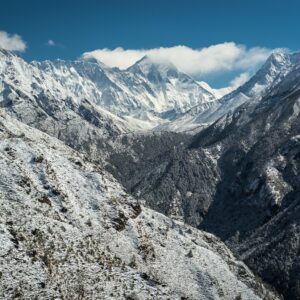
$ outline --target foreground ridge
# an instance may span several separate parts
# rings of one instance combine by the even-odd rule
[[[237,261],[223,243],[211,234],[203,232],[172,220],[141,205],[124,191],[118,183],[99,165],[88,162],[85,157],[55,139],[8,116],[2,111],[0,117],[0,171],[1,175],[0,190],[1,203],[0,220],[0,272],[0,299],[11,299],[17,297],[24,299],[40,298],[91,299],[203,299],[279,299],[276,295],[263,285],[242,262]]]

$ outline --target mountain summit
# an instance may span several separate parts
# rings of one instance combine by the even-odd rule
[[[251,101],[253,104],[258,102],[272,89],[283,80],[284,77],[291,73],[294,69],[298,67],[300,60],[300,53],[288,53],[283,50],[278,50],[271,54],[270,56],[260,69],[245,83],[241,86],[222,97],[208,104],[199,104],[195,106],[178,118],[172,122],[164,124],[159,128],[161,129],[175,131],[198,130],[214,122],[219,118],[234,110],[244,103]]]

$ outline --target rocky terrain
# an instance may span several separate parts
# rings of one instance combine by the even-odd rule
[[[37,298],[92,299],[230,299],[275,299],[279,296],[262,282],[260,277],[286,299],[300,299],[299,240],[299,169],[300,55],[281,52],[274,53],[251,79],[236,90],[218,99],[214,91],[168,65],[155,65],[146,57],[125,71],[109,68],[97,61],[82,60],[73,62],[60,61],[27,63],[12,53],[1,51],[0,61],[1,153],[2,161],[0,189],[2,202],[1,214],[3,263],[0,278],[4,293],[9,298]]]
[[[251,98],[232,112],[222,116],[208,128],[189,138],[182,138],[181,143],[174,138],[168,143],[173,147],[166,147],[157,155],[146,155],[152,150],[137,150],[141,159],[135,158],[126,163],[126,172],[122,172],[120,158],[115,165],[118,171],[112,170],[115,175],[133,194],[146,200],[149,206],[171,216],[182,220],[194,226],[216,234],[258,274],[284,294],[287,299],[296,299],[300,298],[299,283],[298,255],[299,251],[297,206],[299,195],[299,168],[297,159],[299,150],[299,107],[300,71],[299,54],[292,54],[289,60],[294,62],[287,73],[285,67],[283,74],[277,77],[277,84],[266,90],[260,98]],[[279,58],[273,55],[266,64]],[[165,134],[161,134],[162,140],[166,140]],[[246,83],[246,88],[251,83]]]
[[[236,260],[224,244],[213,235],[197,230],[168,218],[141,205],[124,191],[122,187],[99,165],[90,163],[86,157],[69,148],[59,141],[10,117],[1,111],[0,120],[1,176],[0,189],[1,204],[0,219],[0,234],[1,238],[0,251],[0,299],[200,299],[280,299],[261,283],[242,262]]]

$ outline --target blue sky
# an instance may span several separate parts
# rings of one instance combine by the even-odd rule
[[[60,58],[65,59],[74,59],[80,57],[83,53],[103,48],[114,49],[120,46],[124,49],[150,49],[162,47],[171,47],[183,45],[192,49],[199,49],[213,45],[222,45],[227,42],[233,42],[237,45],[244,45],[249,52],[254,46],[265,49],[286,48],[296,51],[300,49],[299,28],[299,21],[300,1],[292,0],[251,0],[245,1],[229,0],[225,1],[189,0],[180,1],[176,0],[145,1],[141,0],[117,0],[101,1],[87,0],[83,1],[73,0],[47,0],[42,1],[34,0],[16,0],[12,1],[1,1],[0,29],[10,34],[19,34],[28,47],[21,55],[27,60],[36,60]],[[226,71],[222,70],[193,74],[215,86],[224,86],[240,73],[248,73],[247,67],[241,68],[239,66]],[[257,68],[260,62],[255,62],[250,72]]]

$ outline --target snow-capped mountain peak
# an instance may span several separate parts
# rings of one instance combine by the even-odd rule
[[[274,52],[256,74],[246,83],[233,92],[228,88],[219,90],[213,89],[204,82],[198,82],[188,75],[179,71],[174,65],[166,61],[160,62],[151,58],[151,56],[145,56],[130,67],[125,70],[121,70],[117,68],[111,68],[94,59],[82,59],[74,61],[59,60],[28,63],[13,53],[1,49],[0,58],[0,64],[2,87],[6,84],[15,86],[21,89],[28,97],[42,95],[62,101],[69,99],[78,106],[86,100],[98,110],[112,114],[123,120],[121,125],[129,130],[169,129],[184,130],[195,126],[190,126],[191,122],[197,124],[208,124],[250,99],[254,102],[260,99],[265,92],[280,81],[300,60],[298,54],[292,54],[281,51]],[[169,128],[169,121],[181,124]]]
[[[109,68],[97,60],[89,59],[84,59],[73,61],[58,60],[27,63],[22,58],[5,51],[1,51],[1,60],[2,69],[1,76],[4,82],[9,83],[9,73],[21,84],[23,92],[28,92],[28,95],[42,93],[61,100],[69,98],[75,103],[79,104],[86,99],[95,106],[123,118],[128,124],[128,129],[140,129],[145,125],[148,130],[168,120],[173,119],[196,105],[216,100],[213,93],[187,75],[177,70],[175,66],[167,62],[155,62],[147,55],[126,70],[121,70],[117,68]],[[147,121],[143,116],[147,115]]]
[[[178,71],[175,65],[168,61],[162,61],[158,62],[150,57],[146,55],[139,60],[134,64],[127,69],[130,72],[137,73],[135,72],[140,72],[146,76],[148,77],[154,74],[154,73],[158,74],[165,79],[169,76],[171,75],[171,76],[178,73]]]
[[[93,57],[89,56],[87,57],[81,57],[77,60],[80,61],[87,62],[96,64],[100,66],[102,68],[106,68],[104,69],[111,68],[104,63],[98,59],[97,59]]]
[[[232,112],[238,107],[246,102],[251,101],[252,105],[256,105],[264,96],[266,94],[278,84],[290,73],[296,68],[300,66],[300,53],[289,53],[284,50],[278,50],[271,54],[270,56],[254,76],[249,79],[246,83],[217,100],[207,105],[197,105],[169,124],[161,126],[166,130],[176,131],[199,130],[215,121],[230,112]]]

